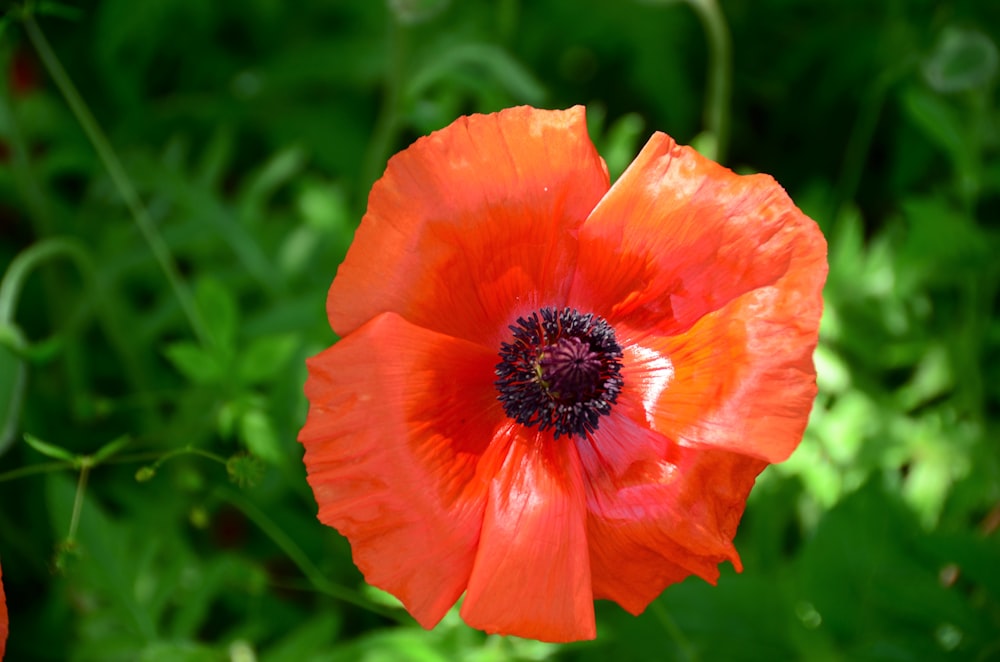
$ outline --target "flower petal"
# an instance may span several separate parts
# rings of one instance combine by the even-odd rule
[[[815,370],[812,360],[821,308],[818,289],[812,301],[782,279],[777,286],[758,289],[744,295],[703,318],[681,336],[646,340],[650,350],[669,357],[674,367],[674,378],[658,397],[649,399],[647,410],[651,428],[683,444],[713,447],[777,462],[784,461],[801,441],[816,392]]]
[[[594,638],[596,634],[585,528],[585,505],[580,462],[574,443],[569,439],[553,440],[551,434],[529,432],[511,423],[501,435],[506,437],[507,452],[490,486],[480,545],[461,614],[467,624],[491,633],[509,634],[554,642],[563,642]]]
[[[626,352],[625,387],[611,415],[602,420],[598,431],[578,444],[584,468],[588,510],[587,535],[590,551],[594,597],[613,599],[632,613],[639,613],[667,586],[695,573],[713,584],[719,575],[718,564],[729,559],[739,568],[739,559],[732,542],[747,493],[765,462],[728,453],[684,447],[650,429],[646,419],[641,380],[629,379],[635,371]]]
[[[633,479],[616,487],[612,483],[591,484],[587,494],[589,514],[587,526],[595,598],[613,599],[632,614],[638,614],[670,584],[678,582],[693,573],[714,584],[719,576],[718,565],[726,559],[741,569],[738,555],[731,543],[755,478],[767,464],[763,461],[721,451],[682,449],[675,462],[645,463],[631,468]]]
[[[663,336],[685,331],[702,317],[752,289],[772,285],[789,273],[799,273],[792,284],[816,299],[826,273],[826,243],[815,223],[796,208],[781,187],[768,175],[740,176],[657,132],[591,214],[580,232],[579,269],[572,288],[571,302],[600,310],[615,327],[624,320],[634,328]]]
[[[564,301],[576,260],[576,231],[609,186],[606,167],[588,138],[583,107],[562,111],[543,111],[521,106],[494,114],[465,117],[422,139],[391,159],[384,175],[372,189],[366,214],[328,295],[327,309],[334,330],[344,336],[381,311],[394,311],[416,325],[496,348],[513,319],[544,304]]]
[[[495,356],[473,344],[416,327],[392,313],[379,316],[308,362],[310,375],[305,388],[312,407],[299,439],[305,446],[305,462],[319,506],[319,519],[350,539],[355,562],[369,583],[395,594],[423,626],[435,625],[464,591],[472,568],[486,500],[486,486],[493,474],[481,475],[480,459],[498,427],[506,421],[492,384]]]

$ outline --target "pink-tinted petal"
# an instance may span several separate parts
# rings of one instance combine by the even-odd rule
[[[714,584],[718,576],[718,565],[728,559],[740,570],[739,558],[731,543],[755,478],[766,465],[763,461],[719,451],[683,449],[675,462],[645,463],[632,468],[633,479],[618,486],[609,483],[592,485],[588,492],[588,534],[595,597],[613,599],[631,613],[639,613],[667,586],[695,574]]]
[[[562,111],[544,111],[523,107],[492,114],[467,116],[417,142],[390,160],[384,176],[373,186],[367,212],[329,293],[327,307],[333,329],[344,336],[381,311],[393,311],[419,326],[497,348],[514,318],[544,305],[565,300],[576,258],[576,231],[609,186],[606,169],[588,137],[583,107]]]
[[[790,284],[800,289],[800,296],[816,298],[826,274],[826,243],[815,223],[800,212],[777,183],[767,175],[739,176],[658,132],[649,142],[588,218],[580,233],[579,269],[571,293],[572,304],[600,311],[614,326],[623,321],[640,330],[660,336],[684,332],[700,318],[753,289],[774,285],[791,273]]]
[[[461,614],[469,625],[493,633],[510,634],[547,641],[562,642],[594,638],[596,633],[585,527],[586,515],[580,461],[573,441],[564,437],[553,441],[551,434],[533,433],[511,423],[502,435],[506,437],[507,451],[490,485],[480,545]]]
[[[299,439],[305,446],[305,462],[319,507],[319,518],[350,539],[355,562],[369,583],[395,594],[424,627],[434,626],[465,589],[478,544],[491,468],[482,476],[480,462],[497,428],[506,421],[492,384],[495,356],[478,346],[414,326],[394,314],[382,314],[308,362],[310,375],[305,388],[312,407]]]
[[[638,613],[668,585],[695,574],[713,583],[718,576],[718,565],[727,559],[739,567],[739,560],[731,541],[742,513],[743,503],[755,477],[766,464],[761,461],[720,452],[687,448],[650,429],[642,400],[644,382],[639,373],[668,372],[662,364],[646,359],[634,351],[626,352],[625,387],[611,415],[603,418],[597,431],[586,439],[577,440],[584,471],[589,516],[587,527],[595,598],[611,598],[633,613]]]

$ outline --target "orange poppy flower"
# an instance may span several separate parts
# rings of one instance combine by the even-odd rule
[[[432,628],[464,592],[461,614],[467,624],[487,631],[558,642],[595,637],[594,598],[610,599],[637,615],[668,585],[695,574],[714,584],[722,561],[740,565],[732,540],[754,479],[768,463],[784,460],[800,442],[816,390],[813,364],[826,270],[826,243],[815,223],[797,209],[780,186],[767,175],[739,176],[657,132],[613,187],[606,166],[588,138],[583,108],[549,112],[523,107],[457,119],[391,159],[329,292],[327,314],[341,341],[308,361],[310,411],[300,437],[321,520],[349,538],[355,562],[370,583],[395,595],[420,624]]]
[[[2,660],[5,654],[6,642],[8,634],[8,616],[4,590],[3,591],[2,572],[2,568],[0,568],[0,660]]]

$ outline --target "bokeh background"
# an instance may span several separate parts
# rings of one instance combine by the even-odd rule
[[[0,555],[11,614],[8,660],[263,660],[1000,660],[1000,115],[997,104],[1000,3],[981,0],[620,0],[298,0],[57,0],[0,1],[0,378]],[[391,154],[459,115],[525,103],[548,108],[587,104],[592,137],[617,175],[653,130],[663,130],[740,170],[771,172],[829,237],[831,267],[817,364],[820,392],[806,437],[793,458],[761,475],[736,540],[746,571],[725,568],[717,588],[693,579],[670,588],[639,618],[599,602],[597,641],[562,646],[483,635],[464,626],[453,611],[435,631],[424,632],[387,596],[364,585],[342,537],[318,523],[295,436],[306,412],[304,359],[334,341],[324,316],[324,295],[365,207],[367,192]]]

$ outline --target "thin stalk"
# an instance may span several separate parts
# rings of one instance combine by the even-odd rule
[[[273,541],[300,570],[316,590],[337,599],[402,623],[412,622],[398,611],[385,608],[366,599],[355,591],[329,581],[308,556],[283,529],[254,504],[235,491],[224,489],[221,493],[227,501],[239,510]]]
[[[63,238],[54,238],[40,241],[18,254],[9,265],[0,282],[0,323],[9,323],[13,321],[18,299],[29,273],[43,263],[54,257],[64,256],[72,258],[76,263],[88,284],[92,286],[95,280],[93,263],[83,247],[74,240]]]
[[[730,124],[732,77],[732,46],[730,33],[723,14],[716,0],[687,0],[702,24],[706,37],[708,48],[708,64],[704,119],[705,127],[715,138],[715,154],[706,155],[719,162],[725,161],[728,148]]]
[[[406,30],[393,13],[389,11],[388,40],[388,63],[382,103],[364,159],[357,203],[362,209],[366,206],[368,193],[371,187],[380,175],[388,159],[399,129],[399,107],[401,102]]]
[[[661,623],[671,639],[676,645],[680,651],[682,658],[688,662],[697,662],[698,656],[694,648],[661,602],[654,600],[651,606],[651,611]]]
[[[25,11],[22,21],[28,37],[46,68],[98,155],[170,285],[195,336],[204,344],[208,344],[209,339],[200,315],[165,242],[157,231],[153,222],[110,142],[62,66],[59,60],[31,14]]]
[[[78,529],[81,512],[86,490],[91,466],[90,462],[84,462],[80,468],[80,473],[76,492],[73,507],[69,529],[66,539],[66,543],[70,545],[76,543],[76,534]]]

